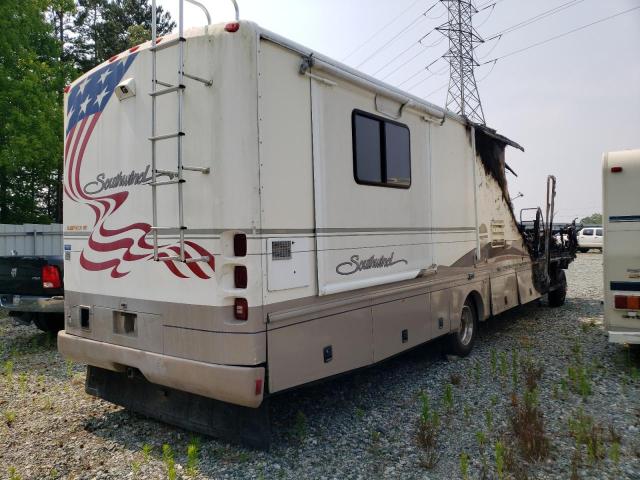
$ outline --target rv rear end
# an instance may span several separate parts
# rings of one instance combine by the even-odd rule
[[[640,344],[640,188],[640,150],[623,151],[606,153],[603,159],[603,218],[605,234],[604,239],[604,263],[605,325],[611,342]]]
[[[159,40],[156,52],[156,102],[152,105],[153,54],[149,42],[116,56],[76,80],[66,91],[65,102],[64,236],[66,325],[57,342],[62,354],[90,366],[86,388],[92,393],[130,406],[139,401],[150,403],[149,392],[126,390],[113,399],[118,386],[123,373],[163,387],[165,417],[179,406],[175,403],[167,410],[167,392],[185,392],[252,409],[261,405],[264,390],[266,345],[261,309],[261,277],[254,273],[261,271],[261,241],[250,235],[260,224],[257,106],[256,30],[245,22],[242,27],[209,26],[184,33],[184,85],[178,85],[179,39],[174,35]],[[181,108],[177,98],[182,93],[184,102]],[[182,181],[177,173],[182,163]],[[175,393],[176,403],[184,398]]]

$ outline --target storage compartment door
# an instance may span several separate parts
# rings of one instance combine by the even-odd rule
[[[491,292],[492,314],[496,315],[505,311],[518,305],[518,284],[515,271],[501,276],[492,277],[490,281],[491,285]]]

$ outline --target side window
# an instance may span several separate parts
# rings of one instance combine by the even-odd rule
[[[596,229],[596,236],[603,236],[603,230],[601,229]]]
[[[593,229],[584,229],[583,231],[583,235],[586,236],[593,236]]]
[[[360,184],[402,188],[409,188],[411,183],[411,169],[410,136],[409,128],[405,125],[363,112],[354,109],[352,116],[352,128],[354,156],[354,175],[356,182]]]

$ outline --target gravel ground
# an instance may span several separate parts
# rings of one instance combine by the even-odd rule
[[[0,320],[0,477],[15,479],[73,478],[78,479],[171,478],[170,465],[175,462],[175,478],[224,479],[258,478],[367,479],[371,478],[434,479],[464,478],[464,462],[470,478],[527,478],[640,479],[640,385],[638,352],[608,344],[602,325],[602,255],[582,253],[568,271],[569,292],[566,305],[558,310],[537,302],[484,323],[474,351],[467,359],[446,358],[443,341],[435,342],[372,368],[333,381],[277,396],[273,401],[274,445],[269,453],[248,450],[206,438],[196,440],[198,453],[188,463],[187,447],[195,442],[190,433],[128,412],[83,394],[84,366],[68,363],[56,353],[55,342],[33,327],[15,326],[6,317]],[[528,461],[521,451],[510,420],[516,399],[521,407],[525,387],[524,364],[540,367],[536,401],[528,403],[541,411],[549,447],[546,458]],[[427,451],[417,445],[416,434],[425,397],[439,419],[432,438],[435,449]],[[174,454],[163,456],[162,445],[168,445]],[[589,432],[578,436],[578,423]]]

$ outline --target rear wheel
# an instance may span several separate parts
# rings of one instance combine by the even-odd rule
[[[579,248],[579,250],[578,248],[579,252],[584,253],[588,252],[589,249],[587,248]]]
[[[465,302],[461,312],[460,323],[458,330],[450,335],[450,348],[453,354],[460,356],[467,356],[471,351],[475,342],[477,330],[477,314],[473,300],[469,297]]]
[[[36,327],[41,330],[48,333],[54,334],[63,329],[64,327],[64,316],[61,314],[38,314],[33,316],[33,322]]]
[[[554,281],[552,285],[553,290],[549,291],[548,296],[549,305],[552,307],[559,307],[564,305],[566,297],[567,289],[567,285],[566,276],[564,270],[559,270],[557,274],[554,277]]]

